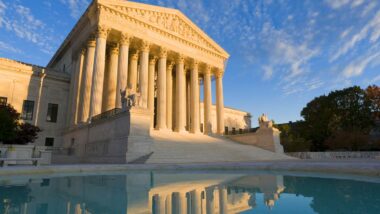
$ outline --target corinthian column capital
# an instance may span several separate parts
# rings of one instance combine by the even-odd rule
[[[144,52],[148,52],[150,49],[150,43],[146,41],[142,41],[139,46],[140,51]]]
[[[166,48],[162,48],[161,46],[159,53],[159,57],[162,58],[166,58],[167,56],[167,49]]]
[[[207,74],[211,74],[211,66],[209,65],[207,65],[204,73]]]
[[[111,45],[110,48],[110,53],[113,54],[118,54],[119,53],[119,49],[118,44],[115,43]]]
[[[174,62],[172,61],[168,61],[167,64],[167,71],[172,71],[174,64]]]
[[[179,63],[183,64],[185,59],[184,55],[182,54],[178,54],[176,58],[176,62]]]
[[[120,42],[120,45],[129,45],[132,38],[132,36],[131,36],[127,33],[121,33],[119,44]]]
[[[137,60],[139,55],[139,51],[137,50],[135,50],[131,52],[131,60]]]
[[[96,32],[96,36],[97,38],[101,38],[106,39],[110,30],[110,29],[102,25],[100,25],[99,27],[98,25]]]
[[[151,65],[155,65],[157,61],[157,57],[156,56],[152,56],[151,58],[150,56],[149,63]]]
[[[94,37],[92,35],[87,41],[87,47],[95,47],[96,45],[96,41]]]
[[[191,66],[190,64],[191,69],[198,69],[199,63],[198,61],[194,59],[193,61],[192,59]]]
[[[224,73],[224,71],[222,69],[218,68],[218,70],[217,68],[215,72],[214,72],[216,77],[219,78],[223,77]]]

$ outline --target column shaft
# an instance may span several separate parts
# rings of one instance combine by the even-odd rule
[[[67,127],[72,127],[74,124],[75,107],[74,102],[74,91],[77,86],[76,77],[78,73],[78,70],[77,70],[79,62],[79,57],[75,59],[72,59],[72,66],[70,78],[70,79],[69,100],[68,105],[69,108],[67,113],[68,117],[66,119],[66,123]]]
[[[149,62],[148,77],[148,107],[151,113],[151,123],[150,128],[154,128],[154,102],[155,90],[154,92],[155,86],[155,67],[157,59],[158,58],[152,57]]]
[[[196,133],[200,131],[199,126],[199,88],[198,69],[198,63],[194,61],[190,76],[191,86],[191,96],[190,107],[191,115],[190,113],[191,119],[191,130],[190,128],[191,133]]]
[[[219,71],[218,71],[216,75],[216,102],[217,120],[217,130],[218,134],[224,134],[224,108],[223,89],[223,82],[222,80],[223,76],[223,72]]]
[[[207,134],[213,133],[212,132],[211,111],[211,87],[211,68],[209,67],[207,67],[204,74],[204,133]]]
[[[167,51],[163,49],[161,51],[159,60],[158,65],[158,83],[157,90],[158,88],[157,95],[157,129],[166,129],[166,79],[166,75]]]
[[[149,57],[149,43],[145,42],[144,41],[141,45],[140,67],[139,85],[140,99],[140,107],[145,108],[149,107],[148,106],[148,77]]]
[[[129,52],[129,48],[130,38],[128,34],[122,34],[121,36],[120,43],[120,47],[118,65],[118,75],[117,79],[116,98],[116,108],[122,108],[121,97],[121,96],[120,92],[126,90],[128,86],[128,72]]]
[[[108,33],[108,29],[107,29],[103,27],[99,27],[97,32],[96,45],[95,57],[94,68],[94,73],[93,77],[91,94],[90,107],[90,117],[92,117],[101,113],[102,103],[103,84],[104,80],[105,63],[106,49],[106,40]]]
[[[228,209],[227,205],[228,201],[227,200],[227,189],[224,187],[219,187],[219,213],[222,214],[227,214],[228,212],[227,207]]]
[[[128,88],[130,87],[131,91],[135,93],[137,92],[137,76],[138,58],[138,51],[133,51],[135,52],[132,52],[130,59],[129,75],[128,82]]]
[[[103,98],[103,103],[102,112],[108,111],[113,109],[116,108],[116,99],[117,95],[116,94],[118,93],[116,89],[117,88],[117,84],[118,62],[118,56],[119,52],[118,47],[115,45],[111,47],[109,55],[108,66],[105,66],[108,68],[105,73],[104,83]]]
[[[87,47],[84,71],[82,78],[81,84],[80,103],[80,116],[79,118],[80,122],[87,122],[89,117],[90,101],[92,84],[93,70],[94,66],[95,48],[96,44],[95,40],[91,39],[87,42]]]
[[[82,49],[80,52],[79,57],[79,61],[77,65],[78,66],[77,70],[78,72],[76,76],[76,80],[75,81],[76,85],[73,97],[74,97],[73,109],[74,109],[72,113],[74,116],[72,123],[74,125],[78,123],[79,118],[80,98],[82,79],[83,74],[84,70],[85,51],[85,49]]]
[[[179,56],[176,63],[176,125],[175,129],[178,133],[179,132],[185,131],[186,111],[185,101],[186,95],[185,73],[184,70],[184,60],[183,56]]]
[[[166,99],[167,97],[166,108],[166,116],[167,116],[166,120],[167,128],[171,130],[173,122],[172,123],[173,116],[172,118],[173,106],[173,96],[172,98],[173,92],[173,72],[172,74],[173,68],[173,63],[169,63],[167,66],[166,85],[167,94]]]

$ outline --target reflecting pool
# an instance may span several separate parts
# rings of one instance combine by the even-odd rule
[[[125,213],[132,214],[155,213],[164,214],[189,213],[193,214],[226,213],[329,213],[337,214],[342,213],[380,213],[380,184],[377,180],[369,182],[344,179],[321,178],[283,175],[278,174],[229,171],[217,172],[199,172],[138,171],[122,174],[100,175],[64,175],[48,178],[11,177],[5,178],[0,178],[0,213],[5,214],[21,213],[36,214],[91,214],[120,214]]]

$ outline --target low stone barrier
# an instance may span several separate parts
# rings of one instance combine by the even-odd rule
[[[380,152],[374,151],[363,152],[365,151],[361,152],[298,152],[286,153],[287,155],[298,158],[303,159],[309,159],[322,160],[326,159],[330,160],[334,159],[338,160],[343,159],[379,159],[380,161]]]

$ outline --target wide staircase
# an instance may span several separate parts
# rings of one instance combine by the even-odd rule
[[[208,136],[201,134],[191,134],[185,133],[165,132],[153,131],[151,134],[154,140],[153,153],[145,163],[201,163],[224,162],[244,162],[268,160],[288,160],[294,158],[282,154],[278,154],[262,149],[253,146],[240,144],[223,137],[215,136]]]

